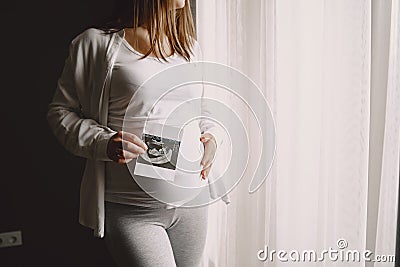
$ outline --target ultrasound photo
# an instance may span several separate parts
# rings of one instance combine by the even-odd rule
[[[180,142],[179,140],[175,140],[149,134],[144,133],[142,138],[148,147],[146,153],[140,155],[137,160],[137,163],[140,163],[175,170],[176,168],[177,160],[179,152]]]

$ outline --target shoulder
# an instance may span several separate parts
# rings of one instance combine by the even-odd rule
[[[98,46],[106,46],[109,41],[114,33],[110,33],[104,30],[99,29],[95,28],[88,28],[74,37],[71,43],[73,46],[78,47],[84,47],[91,46],[89,47]]]

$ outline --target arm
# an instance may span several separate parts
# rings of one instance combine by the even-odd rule
[[[200,120],[199,125],[202,134],[208,133],[212,135],[216,142],[217,148],[223,143],[223,139],[224,133],[221,127],[215,122],[208,118],[213,118],[212,113],[213,108],[211,102],[203,97],[207,96],[206,95],[206,90],[209,86],[202,83],[201,110],[201,116],[204,117]],[[203,57],[201,49],[197,41],[195,43],[195,50],[200,61],[202,61]]]
[[[78,96],[78,92],[77,88],[83,88],[88,91],[85,81],[89,72],[85,66],[83,48],[77,46],[77,38],[70,43],[69,55],[65,62],[62,74],[58,80],[56,90],[52,100],[48,106],[48,110],[46,118],[53,133],[66,150],[77,156],[83,157],[96,160],[111,161],[107,154],[107,145],[110,138],[117,132],[108,127],[101,125],[95,120],[88,118],[84,118],[81,108],[81,104]]]
[[[208,133],[212,135],[214,137],[217,148],[221,146],[223,142],[223,138],[224,132],[222,131],[220,126],[215,122],[210,119],[206,119],[208,118],[212,118],[212,111],[211,113],[212,108],[210,106],[210,102],[206,99],[204,99],[205,93],[204,84],[203,86],[203,90],[201,102],[201,114],[202,118],[199,123],[199,126],[202,134]]]

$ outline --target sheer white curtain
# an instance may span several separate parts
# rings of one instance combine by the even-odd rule
[[[307,0],[303,1],[287,0],[202,0],[197,2],[198,36],[205,60],[223,63],[238,69],[251,78],[261,89],[269,102],[275,119],[277,148],[274,162],[269,176],[261,188],[254,194],[248,194],[248,183],[241,182],[230,195],[233,202],[227,207],[221,201],[210,206],[209,232],[202,266],[276,266],[297,264],[290,261],[286,263],[277,260],[261,262],[257,258],[257,252],[267,244],[269,250],[315,250],[319,252],[330,247],[337,249],[337,239],[345,239],[348,245],[347,249],[363,251],[368,249],[380,254],[394,254],[399,175],[400,75],[400,51],[399,0],[388,1],[390,19],[385,27],[388,31],[387,41],[376,42],[372,29],[378,29],[384,18],[377,16],[372,19],[373,9],[378,7],[367,0]],[[369,266],[364,262],[333,262],[326,258],[324,262],[306,263],[311,266]],[[256,137],[257,131],[249,124],[247,129],[251,139]],[[236,108],[235,99],[227,95],[224,99]],[[386,56],[386,60],[373,60],[376,53]],[[373,64],[384,64],[387,71],[383,71]]]
[[[392,0],[391,5],[390,28],[388,29],[390,34],[388,45],[389,55],[387,61],[388,66],[386,87],[387,91],[384,125],[382,157],[382,164],[380,180],[380,189],[376,233],[376,245],[375,250],[377,254],[387,255],[388,254],[394,254],[394,250],[396,245],[396,220],[397,216],[399,179],[399,173],[400,133],[399,129],[400,119],[400,0]],[[376,263],[375,266],[388,266],[384,263]]]

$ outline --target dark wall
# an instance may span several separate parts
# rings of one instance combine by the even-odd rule
[[[69,42],[79,33],[92,24],[109,15],[114,5],[112,0],[75,0],[47,1],[11,1],[3,2],[1,10],[2,30],[1,114],[2,118],[1,142],[0,217],[0,232],[22,230],[23,246],[0,249],[0,266],[115,266],[101,239],[94,238],[92,231],[78,224],[79,188],[85,159],[75,157],[64,150],[51,133],[46,120],[47,106],[53,96],[57,80],[61,72],[68,50]]]
[[[57,141],[49,129],[46,119],[47,106],[53,96],[57,80],[61,73],[68,50],[69,43],[75,36],[90,26],[111,15],[115,6],[115,2],[124,0],[72,0],[48,1],[11,1],[2,4],[0,18],[2,22],[2,42],[1,101],[0,109],[2,118],[1,145],[0,214],[0,232],[22,230],[23,246],[0,249],[0,266],[115,266],[104,244],[104,240],[93,237],[93,232],[88,228],[81,226],[78,222],[80,184],[85,161],[68,153]]]

